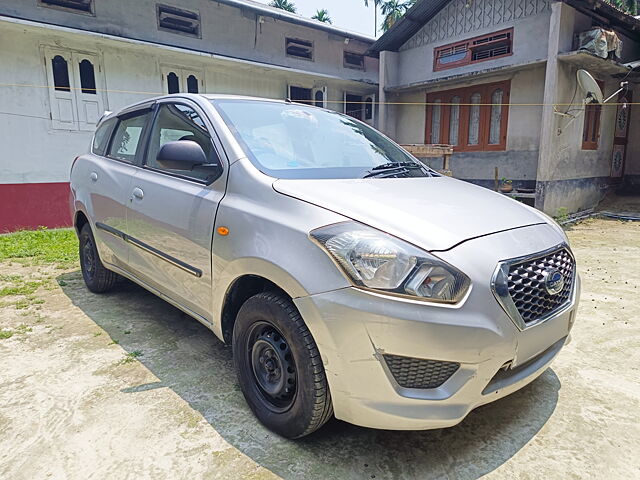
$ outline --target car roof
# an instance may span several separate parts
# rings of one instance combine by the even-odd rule
[[[296,103],[286,99],[277,99],[244,95],[224,94],[204,94],[182,93],[169,94],[146,99],[126,106],[119,110],[115,111],[105,111],[99,121],[100,124],[105,120],[154,103],[158,101],[170,98],[180,99],[178,98],[189,99],[196,101],[204,99],[208,101],[217,100],[246,100],[262,102],[289,103]]]

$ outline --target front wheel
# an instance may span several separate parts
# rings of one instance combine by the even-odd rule
[[[91,292],[98,293],[102,293],[111,290],[118,280],[118,275],[104,267],[99,257],[94,237],[90,226],[87,222],[81,229],[79,237],[79,252],[81,269],[84,281],[87,287]]]
[[[240,309],[233,331],[233,357],[240,386],[245,398],[256,417],[268,428],[284,437],[299,438],[309,434],[321,427],[333,414],[331,398],[324,370],[318,349],[311,334],[291,300],[276,292],[262,292],[248,299]]]

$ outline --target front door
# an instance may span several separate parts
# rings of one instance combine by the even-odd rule
[[[211,317],[211,293],[212,281],[211,252],[215,217],[218,205],[224,194],[225,180],[221,175],[221,162],[211,134],[212,128],[205,119],[203,112],[194,104],[185,100],[160,102],[149,136],[149,142],[143,168],[138,170],[131,185],[130,206],[127,217],[127,230],[130,245],[129,264],[135,275],[145,282],[181,305],[210,321]],[[210,160],[210,166],[195,167],[193,171],[164,170],[155,159],[162,145],[169,141],[193,140],[200,145]]]

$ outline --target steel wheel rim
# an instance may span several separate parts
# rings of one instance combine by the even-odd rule
[[[84,244],[82,249],[82,253],[83,263],[84,269],[89,278],[93,278],[95,270],[95,258],[93,248],[93,243],[91,239],[87,238]]]
[[[253,376],[254,384],[266,406],[271,410],[277,413],[281,413],[290,409],[294,402],[297,394],[297,371],[291,350],[285,337],[272,325],[266,322],[260,322],[252,328],[248,338],[246,353],[249,368]]]

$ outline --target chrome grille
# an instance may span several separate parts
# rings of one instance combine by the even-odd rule
[[[401,387],[408,388],[425,389],[436,388],[440,386],[456,372],[461,365],[458,363],[432,360],[384,354],[383,357],[391,373],[396,381]]]
[[[533,323],[559,309],[569,302],[574,281],[575,269],[575,263],[572,256],[566,248],[561,248],[543,256],[518,263],[509,265],[507,280],[508,293],[522,319],[526,325]],[[561,291],[554,295],[548,293],[545,287],[545,270],[556,269],[564,276],[564,285]]]

